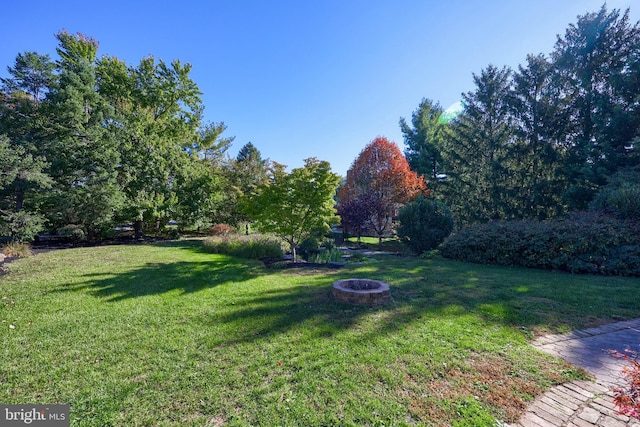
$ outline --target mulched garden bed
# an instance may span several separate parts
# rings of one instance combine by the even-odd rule
[[[302,261],[293,262],[291,259],[281,258],[267,257],[259,258],[264,264],[267,268],[319,268],[338,269],[343,267],[347,263],[338,262],[318,263]]]

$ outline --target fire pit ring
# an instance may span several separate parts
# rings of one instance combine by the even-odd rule
[[[386,303],[390,298],[390,289],[389,285],[381,281],[369,279],[357,279],[356,278],[339,280],[334,282],[332,288],[332,295],[336,300],[356,305],[377,305]]]

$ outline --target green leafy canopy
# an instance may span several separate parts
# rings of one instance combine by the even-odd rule
[[[249,196],[245,203],[245,210],[248,216],[256,222],[260,230],[274,233],[289,244],[295,261],[295,247],[299,242],[312,235],[323,232],[328,232],[331,225],[337,222],[334,197],[340,178],[337,174],[332,173],[330,165],[327,161],[320,161],[315,158],[305,159],[304,167],[292,169],[291,173],[287,173],[283,165],[275,164],[269,182],[258,186],[255,195]]]

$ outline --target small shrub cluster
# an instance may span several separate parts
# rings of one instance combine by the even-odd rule
[[[340,251],[336,249],[336,245],[334,240],[325,238],[326,239],[319,238],[315,236],[311,236],[302,241],[298,246],[298,252],[306,261],[315,262],[333,262],[338,260],[342,255]]]
[[[284,255],[280,241],[272,237],[263,235],[240,235],[234,234],[232,235],[208,237],[204,241],[204,246],[206,250],[212,253],[229,255],[242,258],[253,259],[257,259],[265,257],[281,258]]]
[[[319,252],[320,244],[320,240],[314,236],[310,236],[302,241],[298,246],[298,252],[304,259],[308,260]]]
[[[448,235],[452,232],[454,224],[453,217],[450,211],[445,204],[438,200],[429,199],[424,197],[418,197],[417,199],[407,204],[400,210],[398,218],[400,225],[397,230],[398,237],[416,253],[419,254],[434,249],[443,242]]]
[[[613,357],[625,359],[629,364],[623,368],[623,374],[627,383],[625,387],[614,388],[614,403],[618,409],[618,413],[635,418],[640,419],[640,363],[637,352],[627,349],[625,353],[615,352],[611,353]]]
[[[465,228],[453,235],[441,245],[440,252],[444,257],[458,260],[482,263],[566,271],[576,273],[635,276],[640,276],[640,222],[625,221],[597,213],[583,213],[573,215],[563,219],[543,222],[529,221],[497,221]]]
[[[80,225],[70,224],[57,229],[57,234],[65,237],[71,240],[75,241],[84,240],[85,238],[85,233],[83,229]]]
[[[28,243],[21,242],[17,241],[7,243],[0,248],[0,252],[8,257],[25,257],[32,256],[33,254],[31,247]]]

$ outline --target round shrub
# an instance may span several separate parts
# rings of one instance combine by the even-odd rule
[[[421,196],[406,205],[400,210],[398,218],[400,223],[397,233],[400,239],[404,242],[415,252],[419,254],[435,248],[442,243],[447,236],[452,232],[454,223],[452,214],[446,206],[441,201],[427,198]]]
[[[83,229],[80,225],[70,224],[64,226],[57,229],[57,234],[65,237],[71,240],[77,241],[85,239],[85,233]]]
[[[299,245],[300,251],[305,252],[312,252],[317,251],[320,245],[319,239],[315,236],[311,236],[303,240]]]
[[[318,238],[314,236],[310,236],[302,241],[298,246],[298,252],[304,259],[308,261],[311,257],[315,255],[319,252],[320,242]]]

